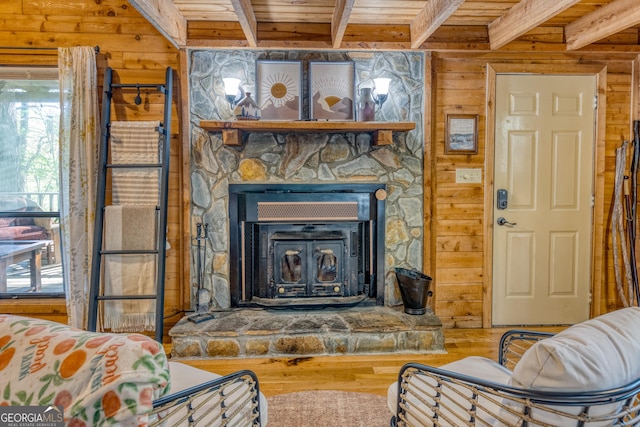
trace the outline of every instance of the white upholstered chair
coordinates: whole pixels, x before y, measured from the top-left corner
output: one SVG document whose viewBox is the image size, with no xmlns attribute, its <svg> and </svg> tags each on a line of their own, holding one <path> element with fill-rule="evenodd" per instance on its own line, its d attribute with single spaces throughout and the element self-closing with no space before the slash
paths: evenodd
<svg viewBox="0 0 640 427">
<path fill-rule="evenodd" d="M 631 307 L 612 312 L 572 326 L 555 335 L 525 331 L 510 331 L 501 339 L 499 362 L 481 357 L 470 357 L 436 368 L 419 364 L 407 364 L 402 368 L 397 382 L 390 386 L 388 392 L 388 405 L 392 415 L 392 426 L 539 426 L 552 427 L 575 426 L 593 427 L 610 426 L 640 426 L 640 307 Z"/>
</svg>

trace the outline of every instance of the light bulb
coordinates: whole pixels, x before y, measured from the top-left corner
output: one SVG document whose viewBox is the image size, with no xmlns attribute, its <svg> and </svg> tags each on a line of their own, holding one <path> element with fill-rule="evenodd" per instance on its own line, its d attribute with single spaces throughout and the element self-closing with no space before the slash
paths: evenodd
<svg viewBox="0 0 640 427">
<path fill-rule="evenodd" d="M 235 101 L 238 97 L 238 94 L 241 81 L 240 79 L 230 77 L 228 78 L 223 78 L 226 99 L 233 108 Z"/>
<path fill-rule="evenodd" d="M 379 105 L 382 105 L 386 100 L 388 96 L 389 91 L 389 87 L 391 80 L 390 78 L 376 78 L 372 80 L 374 80 L 376 96 L 376 100 Z"/>
</svg>

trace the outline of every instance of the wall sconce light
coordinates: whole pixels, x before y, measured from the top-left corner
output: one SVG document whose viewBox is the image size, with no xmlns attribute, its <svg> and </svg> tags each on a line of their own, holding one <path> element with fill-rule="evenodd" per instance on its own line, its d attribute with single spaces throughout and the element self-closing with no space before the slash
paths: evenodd
<svg viewBox="0 0 640 427">
<path fill-rule="evenodd" d="M 243 97 L 244 92 L 240 86 L 241 81 L 240 79 L 229 77 L 231 78 L 222 78 L 224 84 L 225 96 L 230 105 L 231 109 L 235 108 L 235 104 Z"/>
<path fill-rule="evenodd" d="M 388 99 L 389 89 L 390 83 L 392 79 L 379 77 L 373 79 L 375 87 L 375 93 L 374 98 L 379 107 Z"/>
<path fill-rule="evenodd" d="M 388 78 L 381 77 L 377 78 L 366 80 L 359 85 L 358 96 L 359 94 L 358 105 L 358 121 L 371 121 L 375 120 L 375 111 L 377 106 L 378 111 L 382 105 L 388 98 L 390 83 L 392 79 Z"/>
</svg>

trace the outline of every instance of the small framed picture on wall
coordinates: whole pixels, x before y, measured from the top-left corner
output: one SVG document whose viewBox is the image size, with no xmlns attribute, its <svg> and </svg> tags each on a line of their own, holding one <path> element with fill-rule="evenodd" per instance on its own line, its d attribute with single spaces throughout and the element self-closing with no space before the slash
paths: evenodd
<svg viewBox="0 0 640 427">
<path fill-rule="evenodd" d="M 355 89 L 355 66 L 353 62 L 309 62 L 309 109 L 310 119 L 321 120 L 340 120 L 349 121 L 355 119 L 355 103 L 354 99 Z"/>
<path fill-rule="evenodd" d="M 447 114 L 446 119 L 445 154 L 477 154 L 478 150 L 478 115 L 464 114 Z"/>
</svg>

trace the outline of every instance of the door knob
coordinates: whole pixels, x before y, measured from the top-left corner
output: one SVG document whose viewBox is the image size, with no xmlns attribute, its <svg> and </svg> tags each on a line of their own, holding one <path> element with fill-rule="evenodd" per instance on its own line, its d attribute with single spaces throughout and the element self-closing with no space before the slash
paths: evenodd
<svg viewBox="0 0 640 427">
<path fill-rule="evenodd" d="M 501 226 L 506 225 L 510 226 L 514 226 L 517 224 L 507 221 L 504 217 L 501 217 L 497 218 L 497 224 Z"/>
</svg>

